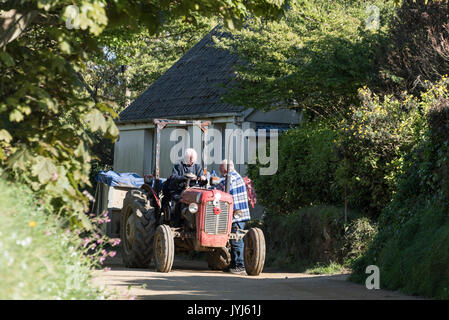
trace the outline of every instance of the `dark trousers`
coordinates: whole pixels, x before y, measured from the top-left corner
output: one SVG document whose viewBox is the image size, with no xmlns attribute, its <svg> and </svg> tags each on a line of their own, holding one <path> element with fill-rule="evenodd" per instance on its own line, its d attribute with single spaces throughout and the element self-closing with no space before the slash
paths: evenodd
<svg viewBox="0 0 449 320">
<path fill-rule="evenodd" d="M 231 250 L 231 262 L 230 266 L 231 268 L 240 267 L 244 268 L 245 267 L 244 260 L 244 243 L 243 239 L 241 239 L 237 241 L 235 240 L 230 240 Z M 239 229 L 244 229 L 245 223 L 246 222 L 233 222 L 232 225 L 231 232 L 234 233 Z"/>
<path fill-rule="evenodd" d="M 175 201 L 175 206 L 171 207 L 172 194 L 168 193 L 163 196 L 162 202 L 161 204 L 164 211 L 166 207 L 170 212 L 170 221 L 172 221 L 173 222 L 175 227 L 179 227 L 181 224 L 181 218 L 180 203 L 179 201 Z M 168 219 L 167 216 L 166 219 Z"/>
</svg>

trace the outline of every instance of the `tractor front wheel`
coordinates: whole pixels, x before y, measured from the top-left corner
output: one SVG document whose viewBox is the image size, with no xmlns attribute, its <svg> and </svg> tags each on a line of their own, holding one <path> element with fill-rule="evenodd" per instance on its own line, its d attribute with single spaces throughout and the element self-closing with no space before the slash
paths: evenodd
<svg viewBox="0 0 449 320">
<path fill-rule="evenodd" d="M 264 235 L 261 229 L 257 228 L 251 228 L 247 233 L 244 238 L 244 256 L 245 268 L 248 275 L 255 276 L 259 275 L 262 271 L 264 265 L 265 259 L 266 248 Z"/>
<path fill-rule="evenodd" d="M 175 247 L 173 234 L 170 227 L 164 224 L 158 226 L 154 238 L 154 260 L 157 271 L 166 273 L 170 271 L 172 267 L 174 258 Z"/>
</svg>

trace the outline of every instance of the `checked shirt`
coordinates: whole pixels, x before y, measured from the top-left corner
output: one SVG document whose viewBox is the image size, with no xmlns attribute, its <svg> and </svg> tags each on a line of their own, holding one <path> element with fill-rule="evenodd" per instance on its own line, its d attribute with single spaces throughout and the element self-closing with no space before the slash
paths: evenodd
<svg viewBox="0 0 449 320">
<path fill-rule="evenodd" d="M 250 213 L 248 203 L 248 198 L 246 186 L 244 181 L 242 177 L 235 171 L 231 171 L 229 174 L 231 179 L 230 184 L 230 189 L 229 193 L 232 195 L 234 204 L 233 203 L 234 211 L 239 210 L 241 211 L 241 216 L 238 218 L 233 217 L 233 222 L 241 222 L 250 220 Z M 225 179 L 223 179 L 218 188 L 224 191 L 226 184 Z"/>
</svg>

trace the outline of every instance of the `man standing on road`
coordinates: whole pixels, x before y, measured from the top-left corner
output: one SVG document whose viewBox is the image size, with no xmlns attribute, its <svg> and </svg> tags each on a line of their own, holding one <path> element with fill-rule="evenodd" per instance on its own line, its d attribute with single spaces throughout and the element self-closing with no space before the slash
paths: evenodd
<svg viewBox="0 0 449 320">
<path fill-rule="evenodd" d="M 220 174 L 224 177 L 229 174 L 230 184 L 230 188 L 229 193 L 232 195 L 234 204 L 233 205 L 234 213 L 231 230 L 233 233 L 238 231 L 239 229 L 243 230 L 245 226 L 246 221 L 250 220 L 250 215 L 246 185 L 243 179 L 238 172 L 235 171 L 233 162 L 229 160 L 229 173 L 227 169 L 228 162 L 225 158 L 220 165 Z M 244 260 L 244 243 L 243 238 L 239 240 L 230 240 L 231 248 L 231 262 L 229 272 L 236 274 L 246 274 Z M 226 179 L 220 183 L 219 188 L 224 191 L 226 187 Z"/>
</svg>

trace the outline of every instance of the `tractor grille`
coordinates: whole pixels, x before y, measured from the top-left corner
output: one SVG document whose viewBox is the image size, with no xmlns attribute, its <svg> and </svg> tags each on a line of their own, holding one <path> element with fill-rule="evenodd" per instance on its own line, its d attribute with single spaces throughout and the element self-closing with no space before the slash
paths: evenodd
<svg viewBox="0 0 449 320">
<path fill-rule="evenodd" d="M 206 203 L 205 216 L 205 232 L 209 234 L 226 234 L 228 231 L 228 226 L 229 206 L 227 202 L 220 201 L 221 214 L 216 215 L 213 210 L 214 206 L 211 200 Z"/>
</svg>

